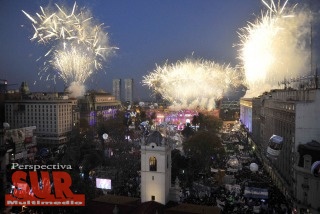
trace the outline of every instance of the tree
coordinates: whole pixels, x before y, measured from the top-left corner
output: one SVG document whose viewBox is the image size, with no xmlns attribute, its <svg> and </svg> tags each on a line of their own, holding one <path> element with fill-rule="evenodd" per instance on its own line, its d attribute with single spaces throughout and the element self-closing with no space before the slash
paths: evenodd
<svg viewBox="0 0 320 214">
<path fill-rule="evenodd" d="M 188 139 L 195 134 L 195 132 L 191 126 L 190 128 L 190 124 L 186 124 L 188 125 L 182 130 L 181 134 L 187 139 Z"/>
<path fill-rule="evenodd" d="M 102 136 L 105 132 L 106 133 L 108 134 L 110 139 L 115 142 L 121 142 L 126 138 L 124 137 L 127 131 L 127 127 L 126 123 L 125 112 L 123 111 L 118 111 L 114 118 L 111 118 L 107 120 L 100 121 L 97 125 L 97 126 L 96 130 L 99 137 L 102 141 Z"/>
<path fill-rule="evenodd" d="M 102 152 L 94 149 L 90 149 L 92 150 L 86 150 L 86 153 L 81 154 L 83 155 L 81 164 L 86 175 L 87 174 L 88 174 L 90 170 L 91 170 L 102 164 L 104 160 L 104 157 Z"/>
<path fill-rule="evenodd" d="M 212 131 L 216 133 L 219 131 L 222 126 L 222 120 L 212 115 L 208 114 L 199 113 L 197 117 L 196 115 L 193 117 L 192 124 L 195 125 L 199 124 L 199 131 L 203 130 Z"/>
<path fill-rule="evenodd" d="M 190 162 L 192 165 L 190 168 L 194 169 L 194 172 L 208 171 L 210 168 L 211 162 L 211 158 L 221 154 L 224 154 L 224 148 L 221 142 L 221 139 L 218 137 L 216 133 L 207 131 L 199 131 L 185 142 L 183 143 L 183 147 L 184 151 L 188 158 L 190 158 Z"/>
<path fill-rule="evenodd" d="M 79 126 L 81 132 L 85 132 L 89 130 L 90 128 L 89 124 L 87 119 L 83 118 L 80 118 L 79 123 L 80 128 Z"/>
<path fill-rule="evenodd" d="M 183 178 L 179 177 L 180 173 L 181 170 L 185 170 L 187 168 L 187 164 L 186 159 L 183 155 L 182 157 L 180 150 L 176 149 L 175 149 L 171 151 L 172 167 L 171 171 L 172 175 L 171 180 L 173 183 L 178 175 L 180 182 L 182 179 Z"/>
</svg>

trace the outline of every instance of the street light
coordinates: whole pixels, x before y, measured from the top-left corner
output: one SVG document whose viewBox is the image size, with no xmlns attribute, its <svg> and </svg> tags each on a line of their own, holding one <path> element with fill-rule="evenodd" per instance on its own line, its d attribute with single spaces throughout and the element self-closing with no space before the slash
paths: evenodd
<svg viewBox="0 0 320 214">
<path fill-rule="evenodd" d="M 108 134 L 106 133 L 105 132 L 102 136 L 103 139 L 106 140 L 108 139 Z"/>
<path fill-rule="evenodd" d="M 102 137 L 104 141 L 102 143 L 102 147 L 103 153 L 105 156 L 105 143 L 108 138 L 108 134 L 106 133 L 105 132 L 102 136 Z"/>
<path fill-rule="evenodd" d="M 4 129 L 9 129 L 10 127 L 9 123 L 5 122 L 3 124 Z"/>
</svg>

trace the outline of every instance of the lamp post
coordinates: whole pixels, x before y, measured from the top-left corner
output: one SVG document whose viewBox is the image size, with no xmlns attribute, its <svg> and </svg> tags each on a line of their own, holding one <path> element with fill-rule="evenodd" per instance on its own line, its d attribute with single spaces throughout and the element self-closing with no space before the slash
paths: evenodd
<svg viewBox="0 0 320 214">
<path fill-rule="evenodd" d="M 108 134 L 106 133 L 105 132 L 102 136 L 103 140 L 102 147 L 103 153 L 105 156 L 105 142 L 106 142 L 108 138 Z"/>
</svg>

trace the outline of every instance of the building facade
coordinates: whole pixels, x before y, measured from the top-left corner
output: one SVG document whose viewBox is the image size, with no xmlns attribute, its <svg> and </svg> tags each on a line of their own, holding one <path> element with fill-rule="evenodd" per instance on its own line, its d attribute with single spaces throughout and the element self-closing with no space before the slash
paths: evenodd
<svg viewBox="0 0 320 214">
<path fill-rule="evenodd" d="M 300 144 L 298 147 L 298 151 L 296 154 L 296 162 L 294 166 L 294 190 L 295 200 L 297 207 L 301 207 L 305 210 L 309 209 L 317 210 L 311 213 L 317 213 L 316 211 L 320 212 L 320 204 L 319 200 L 320 194 L 320 178 L 310 173 L 310 169 L 313 163 L 320 160 L 320 143 L 314 140 L 305 144 Z"/>
<path fill-rule="evenodd" d="M 30 127 L 26 127 L 15 129 L 9 129 L 5 130 L 4 136 L 3 138 L 5 142 L 14 145 L 12 148 L 14 148 L 10 153 L 9 157 L 8 155 L 8 160 L 5 161 L 7 165 L 10 161 L 14 161 L 22 159 L 33 159 L 37 150 L 36 145 L 37 147 L 37 143 L 36 136 L 34 136 L 34 132 L 36 129 L 35 125 Z"/>
<path fill-rule="evenodd" d="M 240 121 L 244 128 L 243 133 L 246 135 L 248 135 L 248 139 L 253 142 L 260 142 L 260 123 L 261 125 L 260 117 L 261 103 L 260 98 L 241 98 L 240 101 Z M 258 150 L 261 147 L 257 147 Z"/>
<path fill-rule="evenodd" d="M 53 93 L 32 93 L 23 99 L 7 100 L 5 102 L 5 118 L 12 128 L 20 128 L 32 126 L 36 127 L 34 133 L 37 137 L 37 144 L 39 145 L 54 146 L 68 142 L 70 133 L 73 127 L 79 120 L 80 115 L 77 109 L 77 99 L 70 99 L 65 94 Z"/>
<path fill-rule="evenodd" d="M 252 117 L 252 98 L 242 98 L 240 101 L 240 122 L 247 128 L 249 132 L 252 132 L 252 122 L 253 124 Z"/>
<path fill-rule="evenodd" d="M 150 134 L 146 140 L 145 144 L 141 146 L 141 202 L 154 201 L 158 202 L 165 205 L 169 201 L 171 184 L 171 148 L 165 141 L 165 140 L 158 131 L 155 131 L 151 134 Z"/>
<path fill-rule="evenodd" d="M 110 94 L 105 92 L 100 92 L 93 91 L 86 93 L 82 98 L 78 100 L 79 104 L 80 114 L 81 119 L 84 119 L 88 121 L 89 125 L 93 126 L 94 125 L 96 124 L 97 120 L 100 116 L 105 119 L 109 118 L 114 117 L 117 111 L 120 107 L 121 106 L 121 102 L 120 101 L 115 99 L 115 97 Z"/>
<path fill-rule="evenodd" d="M 113 79 L 113 88 L 112 95 L 114 96 L 116 100 L 121 101 L 121 79 Z"/>
<path fill-rule="evenodd" d="M 283 137 L 282 149 L 279 155 L 276 160 L 271 160 L 266 158 L 264 162 L 268 164 L 267 165 L 266 169 L 268 169 L 275 183 L 278 187 L 285 195 L 289 196 L 293 195 L 292 184 L 293 186 L 292 176 L 293 178 L 294 152 L 295 116 L 294 103 L 288 100 L 285 96 L 281 98 L 288 91 L 284 90 L 276 90 L 264 95 L 260 97 L 261 103 L 261 109 L 260 114 L 261 122 L 260 126 L 261 130 L 260 135 L 260 147 L 262 152 L 263 157 L 268 157 L 266 152 L 269 144 L 269 140 L 272 135 L 277 135 Z"/>
<path fill-rule="evenodd" d="M 124 100 L 125 102 L 129 102 L 132 103 L 133 101 L 133 79 L 125 79 L 124 82 Z"/>
<path fill-rule="evenodd" d="M 256 126 L 260 129 L 260 137 L 255 137 L 254 140 L 260 152 L 259 155 L 262 159 L 266 170 L 268 171 L 277 187 L 289 198 L 293 201 L 296 207 L 301 208 L 305 208 L 316 212 L 320 207 L 320 203 L 318 199 L 320 196 L 320 179 L 313 176 L 310 169 L 312 162 L 316 161 L 316 158 L 311 158 L 312 154 L 301 154 L 301 147 L 312 142 L 320 142 L 320 125 L 318 117 L 320 113 L 320 89 L 305 89 L 301 90 L 287 89 L 283 90 L 273 90 L 260 96 L 261 97 L 250 99 L 242 99 L 241 102 L 242 115 L 240 116 L 244 126 L 251 123 L 253 131 Z M 283 141 L 279 156 L 276 158 L 270 158 L 267 153 L 267 149 L 269 145 L 269 140 L 273 134 L 283 137 Z M 311 147 L 310 153 L 317 153 L 318 147 Z"/>
</svg>

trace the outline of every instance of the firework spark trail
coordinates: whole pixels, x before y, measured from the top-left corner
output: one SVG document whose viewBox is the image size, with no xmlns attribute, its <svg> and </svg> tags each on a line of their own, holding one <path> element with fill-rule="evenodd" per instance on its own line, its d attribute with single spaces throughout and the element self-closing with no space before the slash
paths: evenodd
<svg viewBox="0 0 320 214">
<path fill-rule="evenodd" d="M 261 16 L 254 23 L 250 23 L 239 31 L 240 44 L 239 59 L 241 60 L 247 83 L 250 90 L 248 90 L 246 96 L 257 96 L 266 91 L 278 87 L 278 82 L 282 81 L 286 78 L 295 77 L 299 75 L 304 75 L 310 72 L 308 68 L 308 64 L 310 57 L 310 51 L 306 44 L 310 35 L 310 14 L 302 9 L 298 10 L 297 5 L 292 6 L 288 6 L 288 0 L 281 5 L 280 0 L 277 5 L 273 0 L 269 3 L 262 1 L 267 8 L 266 12 L 261 11 Z"/>
<path fill-rule="evenodd" d="M 48 77 L 45 79 L 56 79 L 56 73 L 51 77 L 49 73 L 51 67 L 58 71 L 58 77 L 62 78 L 67 85 L 71 85 L 72 81 L 78 84 L 83 84 L 93 72 L 99 70 L 103 67 L 103 63 L 112 52 L 118 48 L 109 46 L 109 39 L 108 34 L 104 32 L 103 24 L 95 24 L 93 18 L 88 10 L 82 9 L 78 12 L 78 8 L 76 2 L 75 2 L 69 14 L 68 11 L 56 4 L 55 3 L 56 9 L 50 8 L 45 9 L 40 7 L 41 13 L 36 13 L 35 18 L 24 11 L 21 11 L 31 20 L 34 31 L 33 37 L 30 39 L 32 40 L 49 47 L 49 49 L 40 60 L 44 61 L 42 72 L 39 74 Z"/>
<path fill-rule="evenodd" d="M 187 108 L 192 109 L 197 108 L 211 110 L 215 108 L 215 101 L 223 96 L 229 87 L 241 85 L 241 79 L 237 71 L 229 66 L 221 65 L 214 62 L 200 59 L 197 60 L 193 59 L 186 59 L 186 60 L 171 64 L 166 63 L 162 66 L 157 65 L 155 70 L 146 76 L 143 77 L 143 84 L 148 86 L 153 89 L 155 93 L 159 93 L 167 100 L 173 104 L 172 108 L 178 108 L 176 109 Z"/>
<path fill-rule="evenodd" d="M 74 46 L 69 52 L 68 50 L 56 52 L 52 61 L 50 62 L 53 66 L 59 73 L 60 77 L 67 83 L 73 82 L 75 80 L 80 83 L 84 83 L 87 78 L 93 73 L 92 69 L 90 65 L 92 60 L 91 57 L 86 55 L 86 52 L 80 51 L 78 51 Z M 79 71 L 88 71 L 86 72 L 77 72 Z"/>
</svg>

